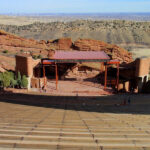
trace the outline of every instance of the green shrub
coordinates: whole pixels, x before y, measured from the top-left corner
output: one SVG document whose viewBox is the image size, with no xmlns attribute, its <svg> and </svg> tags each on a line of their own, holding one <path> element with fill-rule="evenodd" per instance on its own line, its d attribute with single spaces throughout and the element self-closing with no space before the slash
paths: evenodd
<svg viewBox="0 0 150 150">
<path fill-rule="evenodd" d="M 4 74 L 3 79 L 3 87 L 7 87 L 6 88 L 10 87 L 10 80 L 9 76 L 5 76 Z"/>
<path fill-rule="evenodd" d="M 38 59 L 37 55 L 33 55 L 32 58 L 36 60 L 37 59 Z"/>
<path fill-rule="evenodd" d="M 23 53 L 25 51 L 21 49 L 20 52 Z"/>
<path fill-rule="evenodd" d="M 0 73 L 0 87 L 3 88 L 9 88 L 7 87 L 16 88 L 14 87 L 23 88 L 27 88 L 28 86 L 28 81 L 26 76 L 24 74 L 21 78 L 21 75 L 19 71 L 16 78 L 15 75 L 13 72 L 3 72 L 5 73 Z"/>
<path fill-rule="evenodd" d="M 8 53 L 8 50 L 4 50 L 3 53 Z"/>
<path fill-rule="evenodd" d="M 14 80 L 14 73 L 12 72 L 5 72 L 0 74 L 1 87 L 4 87 L 2 88 L 7 87 L 5 88 L 11 87 L 11 82 L 15 81 Z M 12 86 L 13 86 L 13 85 L 12 84 Z"/>
<path fill-rule="evenodd" d="M 28 86 L 28 81 L 26 76 L 24 74 L 21 78 L 21 76 L 20 72 L 18 72 L 17 77 L 18 78 L 16 78 L 14 73 L 12 72 L 3 72 L 5 73 L 0 73 L 0 87 L 2 88 L 6 87 L 5 88 L 11 87 L 12 88 L 18 87 L 19 88 L 27 88 Z"/>
<path fill-rule="evenodd" d="M 40 55 L 37 56 L 38 59 L 42 59 L 42 56 Z"/>
<path fill-rule="evenodd" d="M 21 88 L 21 76 L 20 72 L 18 72 L 17 77 L 17 84 L 18 88 Z"/>
<path fill-rule="evenodd" d="M 14 88 L 17 86 L 17 80 L 13 79 L 13 81 L 12 79 L 10 85 L 13 89 Z"/>
<path fill-rule="evenodd" d="M 15 80 L 15 74 L 12 72 L 8 72 L 8 75 L 10 79 L 10 87 L 14 87 L 13 88 L 17 85 L 17 80 Z"/>
<path fill-rule="evenodd" d="M 39 59 L 43 58 L 42 57 L 41 55 L 33 55 L 32 58 L 36 60 Z"/>
<path fill-rule="evenodd" d="M 28 81 L 26 76 L 24 74 L 22 77 L 21 84 L 22 89 L 23 88 L 27 88 L 28 86 Z"/>
</svg>

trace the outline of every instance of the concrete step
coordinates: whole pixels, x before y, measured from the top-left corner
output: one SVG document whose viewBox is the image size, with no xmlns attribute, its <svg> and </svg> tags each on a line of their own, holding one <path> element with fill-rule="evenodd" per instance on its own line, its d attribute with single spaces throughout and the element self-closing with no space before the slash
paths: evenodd
<svg viewBox="0 0 150 150">
<path fill-rule="evenodd" d="M 111 143 L 112 142 L 106 143 L 102 142 L 97 144 L 93 142 L 94 143 L 82 143 L 84 142 L 78 143 L 67 141 L 68 142 L 62 141 L 50 142 L 41 141 L 24 141 L 13 140 L 15 141 L 9 140 L 0 140 L 0 147 L 8 148 L 13 149 L 15 148 L 16 149 L 24 148 L 29 149 L 63 149 L 94 149 L 92 150 L 101 149 L 130 149 L 128 150 L 135 149 L 142 149 L 143 147 L 149 149 L 150 147 L 150 143 L 144 143 L 144 142 L 136 144 L 137 143 L 128 142 L 130 143 L 125 142 L 127 143 L 113 143 L 115 142 Z"/>
<path fill-rule="evenodd" d="M 35 130 L 31 128 L 32 129 L 24 130 L 20 130 L 4 129 L 0 129 L 0 134 L 14 134 L 21 135 L 19 134 L 31 135 L 48 136 L 57 136 L 61 135 L 62 136 L 77 137 L 81 136 L 82 137 L 90 137 L 91 135 L 95 137 L 104 137 L 108 136 L 106 137 L 121 136 L 134 136 L 137 137 L 135 136 L 149 137 L 150 139 L 150 134 L 145 132 L 141 132 L 141 133 L 136 131 L 132 132 L 112 132 L 114 131 L 110 132 L 87 132 L 89 131 L 83 132 L 77 132 L 73 131 L 75 132 L 65 131 L 52 131 L 46 130 L 48 131 L 42 131 L 36 130 L 36 127 Z"/>
<path fill-rule="evenodd" d="M 146 137 L 138 138 L 135 136 L 134 138 L 118 137 L 108 137 L 94 138 L 93 140 L 93 137 L 74 137 L 54 136 L 44 136 L 24 135 L 17 135 L 1 134 L 0 137 L 0 147 L 19 148 L 42 148 L 40 149 L 47 148 L 57 148 L 58 145 L 60 149 L 61 148 L 83 148 L 94 148 L 94 150 L 97 146 L 99 147 L 108 148 L 112 147 L 113 148 L 118 147 L 123 148 L 121 147 L 132 148 L 141 148 L 143 147 L 150 148 L 150 138 L 144 138 Z"/>
<path fill-rule="evenodd" d="M 70 131 L 87 131 L 87 128 L 86 128 L 82 126 L 65 126 L 61 124 L 56 126 L 57 125 L 47 125 L 25 124 L 9 123 L 0 123 L 0 130 L 2 127 L 2 129 L 4 128 L 21 129 L 19 128 L 24 129 L 28 128 L 30 129 L 34 127 L 35 127 L 41 130 L 60 130 L 60 126 L 62 128 L 63 126 L 63 130 Z M 117 128 L 111 127 L 113 128 L 107 127 L 109 128 L 105 127 L 101 127 L 101 125 L 96 125 L 98 126 L 90 126 L 89 129 L 96 132 L 109 131 L 109 132 L 112 131 L 139 131 L 141 132 L 143 129 L 143 131 L 147 130 L 145 131 L 150 131 L 150 127 L 136 127 L 138 128 L 134 127 L 135 128 L 131 127 L 115 127 Z M 88 120 L 90 119 L 85 119 Z"/>
<path fill-rule="evenodd" d="M 112 136 L 108 137 L 110 136 L 94 137 L 96 136 L 79 137 L 63 136 L 60 135 L 56 136 L 50 135 L 52 136 L 48 136 L 32 135 L 28 135 L 20 134 L 22 135 L 14 134 L 0 134 L 0 138 L 1 140 L 10 139 L 14 140 L 15 139 L 19 140 L 22 139 L 38 140 L 42 139 L 40 140 L 52 140 L 59 139 L 70 140 L 74 139 L 72 140 L 78 140 L 89 141 L 94 138 L 94 139 L 102 141 L 102 140 L 107 141 L 111 140 L 113 141 L 117 141 L 117 140 L 121 141 L 125 141 L 123 140 L 127 141 L 131 140 L 134 141 L 132 140 L 137 141 L 150 141 L 150 138 L 147 136 L 138 136 L 134 135 L 133 137 L 125 136 Z"/>
<path fill-rule="evenodd" d="M 41 141 L 43 142 L 39 141 L 26 141 L 22 140 L 24 141 L 15 140 L 11 141 L 13 140 L 0 140 L 0 147 L 13 148 L 25 148 L 29 149 L 30 147 L 30 149 L 34 148 L 43 149 L 58 149 L 59 146 L 62 146 L 68 148 L 86 148 L 84 149 L 88 148 L 86 149 L 90 148 L 93 149 L 91 148 L 95 149 L 97 148 L 97 144 L 93 142 L 94 143 L 77 143 L 79 144 L 72 142 L 60 142 L 58 141 L 54 142 L 48 141 L 50 142 Z"/>
<path fill-rule="evenodd" d="M 84 133 L 88 132 L 88 129 L 77 129 L 71 128 L 73 129 L 69 128 L 60 128 L 62 129 L 55 127 L 57 128 L 44 128 L 36 126 L 27 127 L 17 126 L 18 127 L 14 126 L 0 126 L 0 131 L 8 130 L 9 132 L 9 130 L 14 131 L 12 130 L 17 131 L 15 130 L 20 131 L 28 131 L 33 130 L 39 132 L 52 132 L 50 133 L 56 132 L 54 133 L 60 132 L 61 129 L 62 133 L 64 132 L 67 133 Z M 96 134 L 101 133 L 101 134 L 103 133 L 107 134 L 109 133 L 114 134 L 114 133 L 129 134 L 127 135 L 134 134 L 142 134 L 146 133 L 145 130 L 134 129 L 132 131 L 132 127 L 131 129 L 124 130 L 120 129 L 115 130 L 110 128 L 109 129 L 105 129 L 101 128 L 102 129 L 90 129 L 91 132 Z M 147 131 L 146 129 L 146 131 L 150 132 L 149 128 Z"/>
</svg>

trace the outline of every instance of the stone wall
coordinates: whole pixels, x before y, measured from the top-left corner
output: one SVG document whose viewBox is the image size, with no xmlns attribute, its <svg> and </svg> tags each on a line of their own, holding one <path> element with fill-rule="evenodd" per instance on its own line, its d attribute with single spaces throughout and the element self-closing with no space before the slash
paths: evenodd
<svg viewBox="0 0 150 150">
<path fill-rule="evenodd" d="M 30 56 L 25 56 L 27 57 L 23 56 L 16 56 L 16 72 L 20 71 L 19 72 L 23 75 L 27 75 L 25 76 L 30 77 L 33 75 L 32 60 L 32 57 Z"/>
<path fill-rule="evenodd" d="M 31 78 L 31 87 L 34 88 L 40 88 L 44 87 L 44 79 L 46 83 L 47 81 L 46 77 L 45 79 L 43 78 L 33 78 L 35 77 Z"/>
<path fill-rule="evenodd" d="M 140 59 L 136 59 L 135 63 L 136 61 L 136 67 L 135 76 L 138 77 L 143 77 L 149 74 L 150 65 L 149 58 L 138 58 Z"/>
<path fill-rule="evenodd" d="M 39 64 L 41 60 L 40 59 L 38 60 L 33 60 L 31 56 L 28 56 L 16 55 L 16 72 L 18 72 L 18 70 L 21 74 L 22 75 L 26 75 L 28 77 L 32 77 L 33 75 L 33 71 L 34 67 L 38 65 Z"/>
</svg>

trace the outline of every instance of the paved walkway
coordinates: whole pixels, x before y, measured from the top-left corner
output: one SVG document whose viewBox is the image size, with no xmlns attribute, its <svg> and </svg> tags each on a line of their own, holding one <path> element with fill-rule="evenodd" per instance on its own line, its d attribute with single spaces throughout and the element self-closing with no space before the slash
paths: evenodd
<svg viewBox="0 0 150 150">
<path fill-rule="evenodd" d="M 67 102 L 60 105 L 46 105 L 42 107 L 35 106 L 34 104 L 30 105 L 25 105 L 19 104 L 19 101 L 15 101 L 4 102 L 5 97 L 1 97 L 0 108 L 0 149 L 4 150 L 8 149 L 11 150 L 43 149 L 47 149 L 56 150 L 60 149 L 77 150 L 140 150 L 150 150 L 150 114 L 149 103 L 146 105 L 131 104 L 131 106 L 122 106 L 118 107 L 113 105 L 103 105 L 102 103 L 99 105 L 86 106 L 85 104 L 73 105 L 68 104 Z M 31 100 L 36 97 L 30 97 Z M 38 98 L 42 100 L 42 96 Z M 12 99 L 15 97 L 11 95 Z"/>
</svg>

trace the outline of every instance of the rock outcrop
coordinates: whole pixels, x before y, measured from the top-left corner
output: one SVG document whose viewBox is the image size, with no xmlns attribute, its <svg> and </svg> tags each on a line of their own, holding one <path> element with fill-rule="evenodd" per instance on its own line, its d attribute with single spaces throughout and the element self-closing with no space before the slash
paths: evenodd
<svg viewBox="0 0 150 150">
<path fill-rule="evenodd" d="M 71 50 L 72 48 L 73 42 L 72 44 L 72 39 L 70 38 L 60 38 L 62 39 L 52 40 L 48 40 L 47 43 L 48 48 L 55 50 Z"/>
<path fill-rule="evenodd" d="M 44 49 L 48 48 L 47 47 L 45 43 L 40 41 L 40 42 L 37 41 L 32 39 L 28 39 L 22 38 L 18 36 L 11 34 L 8 33 L 3 31 L 0 31 L 0 45 L 12 46 L 16 47 L 31 48 Z"/>
<path fill-rule="evenodd" d="M 70 50 L 72 46 L 72 42 L 71 38 L 60 38 L 62 39 L 58 39 L 58 49 L 61 50 Z"/>
<path fill-rule="evenodd" d="M 39 42 L 33 39 L 27 39 L 11 34 L 8 33 L 0 30 L 0 51 L 6 50 L 11 53 L 13 54 L 20 53 L 36 52 L 40 53 L 41 51 L 41 53 L 45 51 L 46 49 L 47 51 L 47 47 L 46 42 L 42 41 Z"/>
<path fill-rule="evenodd" d="M 121 63 L 125 62 L 123 63 L 129 63 L 133 61 L 132 56 L 133 55 L 126 50 L 117 46 L 117 45 L 108 44 L 102 41 L 87 39 L 80 39 L 74 42 L 74 48 L 78 50 L 85 51 L 103 51 L 107 53 L 112 59 L 116 59 L 120 61 Z"/>
<path fill-rule="evenodd" d="M 128 63 L 132 62 L 132 55 L 126 50 L 115 45 L 108 44 L 102 41 L 87 39 L 80 39 L 76 41 L 73 43 L 71 38 L 63 38 L 56 40 L 50 40 L 46 41 L 42 40 L 41 41 L 37 41 L 33 39 L 27 39 L 8 33 L 0 30 L 0 51 L 8 60 L 13 57 L 17 54 L 25 54 L 34 55 L 38 56 L 39 55 L 43 57 L 47 57 L 49 49 L 50 50 L 71 50 L 94 51 L 104 51 L 113 59 L 117 59 L 122 63 Z M 10 70 L 11 68 L 15 68 L 15 66 L 12 67 L 12 64 L 16 64 L 14 62 L 10 62 L 10 61 L 6 63 L 4 59 L 3 64 L 7 63 L 6 64 L 8 65 L 2 65 L 2 59 L 0 62 L 0 66 L 6 66 L 2 68 L 5 68 L 6 70 Z M 6 55 L 4 51 L 8 51 Z M 14 61 L 14 60 L 15 59 L 11 60 Z"/>
<path fill-rule="evenodd" d="M 0 67 L 4 69 L 5 71 L 8 70 L 13 70 L 14 72 L 15 68 L 15 58 L 11 57 L 7 57 L 7 56 L 0 55 Z"/>
</svg>

